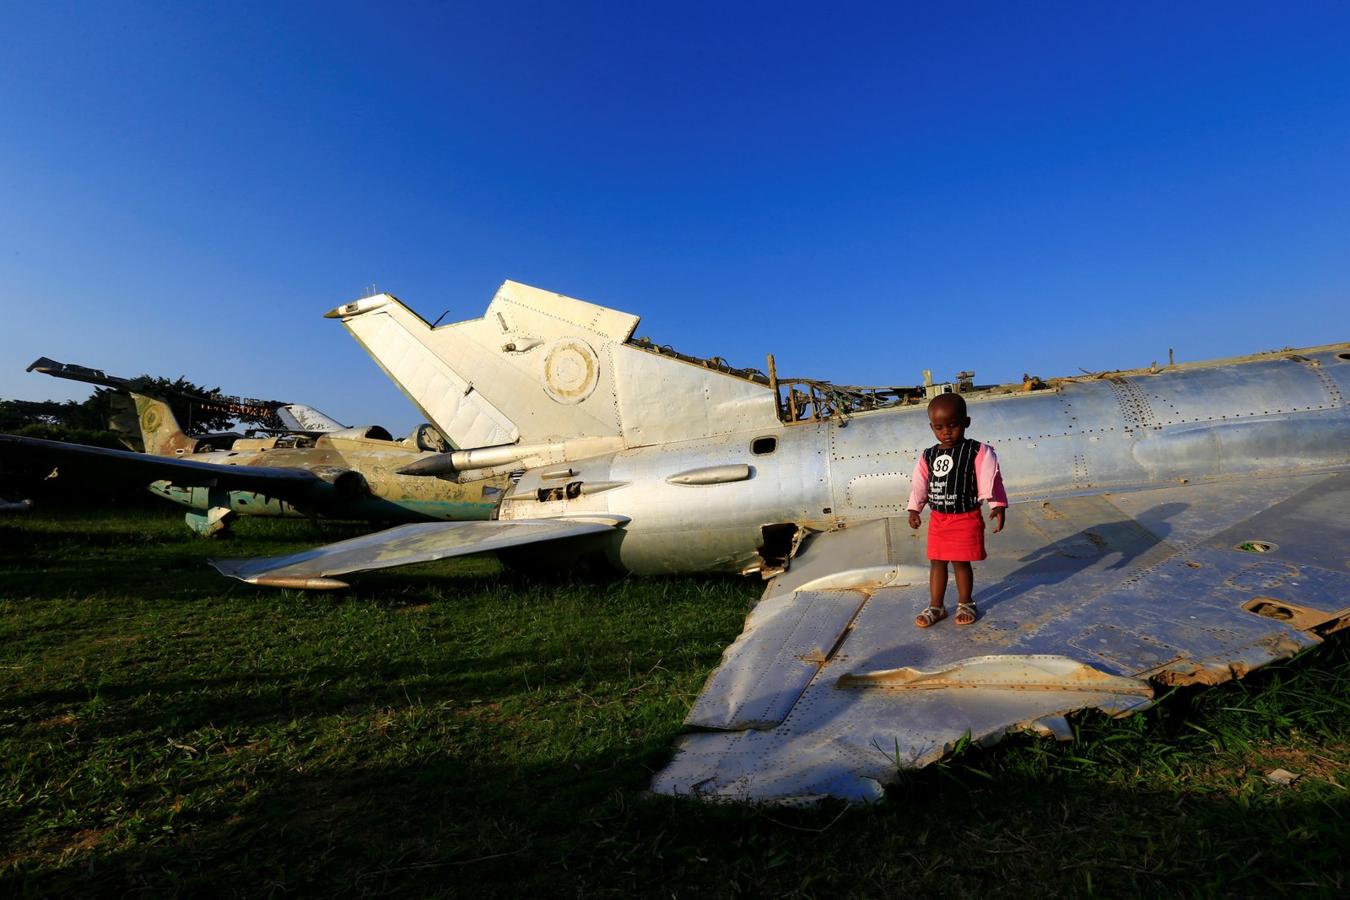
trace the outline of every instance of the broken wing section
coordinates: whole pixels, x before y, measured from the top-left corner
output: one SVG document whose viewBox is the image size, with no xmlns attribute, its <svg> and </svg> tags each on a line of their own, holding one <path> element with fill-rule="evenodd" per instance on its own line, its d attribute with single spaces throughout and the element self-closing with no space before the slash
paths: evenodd
<svg viewBox="0 0 1350 900">
<path fill-rule="evenodd" d="M 224 575 L 262 586 L 317 589 L 339 588 L 347 585 L 331 576 L 411 564 L 611 531 L 628 521 L 622 517 L 595 517 L 583 519 L 433 522 L 404 525 L 295 554 L 268 558 L 211 560 L 211 565 Z"/>
<path fill-rule="evenodd" d="M 941 669 L 909 671 L 927 689 L 908 689 L 855 674 L 853 682 L 823 671 L 779 725 L 771 729 L 699 733 L 683 736 L 671 763 L 652 780 L 655 792 L 724 801 L 800 805 L 831 797 L 857 803 L 877 802 L 902 769 L 923 767 L 942 758 L 967 736 L 978 744 L 993 743 L 1015 730 L 1061 735 L 1069 733 L 1065 714 L 1090 707 L 1119 716 L 1150 702 L 1152 692 L 1147 681 L 1108 675 L 1076 660 L 1062 656 L 1006 654 L 956 660 Z"/>
<path fill-rule="evenodd" d="M 801 591 L 766 599 L 757 605 L 747 619 L 744 633 L 707 683 L 686 720 L 690 724 L 727 729 L 771 728 L 782 722 L 829 657 L 867 598 L 863 591 L 841 590 L 837 591 Z"/>
<path fill-rule="evenodd" d="M 1294 654 L 1350 623 L 1350 572 L 1345 564 L 1350 528 L 1342 512 L 1350 502 L 1350 475 L 1339 474 L 1253 479 L 1013 505 L 1003 533 L 988 536 L 989 559 L 975 568 L 980 620 L 960 629 L 949 619 L 927 630 L 912 623 L 928 599 L 923 530 L 912 532 L 902 520 L 882 520 L 814 537 L 785 573 L 774 580 L 692 708 L 687 724 L 707 731 L 683 736 L 673 760 L 652 782 L 657 792 L 753 802 L 798 803 L 833 796 L 861 803 L 879 798 L 901 769 L 926 765 L 940 758 L 965 736 L 988 743 L 1015 729 L 1067 735 L 1066 714 L 1090 708 L 1118 716 L 1148 705 L 1155 685 L 1217 683 Z M 842 608 L 808 640 L 801 639 L 826 593 L 857 598 L 851 615 Z M 834 630 L 840 632 L 822 657 L 814 654 Z"/>
<path fill-rule="evenodd" d="M 167 481 L 178 486 L 205 486 L 262 493 L 288 501 L 313 500 L 331 490 L 331 485 L 309 471 L 295 468 L 215 464 L 175 457 L 169 457 L 11 435 L 0 434 L 0 457 L 67 470 L 73 470 L 90 479 L 120 479 L 147 484 L 157 481 Z"/>
<path fill-rule="evenodd" d="M 810 803 L 830 796 L 863 803 L 878 800 L 901 768 L 922 766 L 938 759 L 966 734 L 989 741 L 1018 726 L 1061 733 L 1063 713 L 1090 706 L 1120 713 L 1148 701 L 1152 693 L 1146 682 L 1104 673 L 1075 660 L 1043 654 L 960 656 L 973 648 L 958 645 L 945 653 L 912 652 L 914 602 L 926 598 L 927 567 L 916 565 L 908 526 L 897 520 L 877 520 L 844 530 L 815 535 L 785 574 L 773 580 L 686 717 L 686 724 L 704 731 L 681 738 L 674 760 L 652 780 L 655 792 L 743 802 Z"/>
</svg>

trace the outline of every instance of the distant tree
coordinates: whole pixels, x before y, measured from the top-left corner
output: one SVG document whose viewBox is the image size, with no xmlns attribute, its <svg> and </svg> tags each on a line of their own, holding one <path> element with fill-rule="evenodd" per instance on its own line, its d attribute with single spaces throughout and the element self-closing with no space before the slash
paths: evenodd
<svg viewBox="0 0 1350 900">
<path fill-rule="evenodd" d="M 27 425 L 41 424 L 75 428 L 100 430 L 104 427 L 101 415 L 91 407 L 75 401 L 44 401 L 0 400 L 0 431 L 12 432 Z"/>
</svg>

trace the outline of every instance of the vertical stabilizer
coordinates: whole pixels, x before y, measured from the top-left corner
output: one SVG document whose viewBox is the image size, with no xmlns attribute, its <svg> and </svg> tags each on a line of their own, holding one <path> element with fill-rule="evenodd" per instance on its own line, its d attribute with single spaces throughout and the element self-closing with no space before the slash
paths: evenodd
<svg viewBox="0 0 1350 900">
<path fill-rule="evenodd" d="M 629 341 L 639 321 L 637 316 L 507 280 L 498 290 L 483 317 L 434 328 L 390 294 L 379 294 L 341 306 L 325 314 L 340 321 L 377 363 L 457 449 L 597 439 L 617 448 L 667 440 L 693 439 L 746 427 L 776 424 L 774 395 L 768 385 L 640 347 Z"/>
<path fill-rule="evenodd" d="M 483 317 L 434 328 L 390 294 L 380 294 L 337 308 L 326 315 L 339 319 L 376 362 L 456 448 L 463 449 L 584 437 L 617 437 L 620 431 L 613 403 L 610 372 L 599 360 L 610 344 L 624 341 L 636 326 L 637 317 L 508 281 L 502 285 Z"/>
<path fill-rule="evenodd" d="M 186 435 L 168 404 L 161 400 L 141 394 L 130 392 L 135 404 L 145 453 L 154 455 L 177 456 L 192 453 L 197 441 Z"/>
</svg>

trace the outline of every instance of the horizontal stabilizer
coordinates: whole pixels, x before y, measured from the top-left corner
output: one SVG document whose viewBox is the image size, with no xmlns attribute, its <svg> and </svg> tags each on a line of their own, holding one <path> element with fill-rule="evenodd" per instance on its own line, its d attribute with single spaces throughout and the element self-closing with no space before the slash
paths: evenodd
<svg viewBox="0 0 1350 900">
<path fill-rule="evenodd" d="M 326 579 L 335 575 L 411 564 L 608 531 L 628 522 L 624 516 L 563 519 L 416 523 L 393 528 L 291 555 L 267 558 L 210 560 L 211 564 L 222 574 L 255 584 L 304 587 L 307 579 Z"/>
</svg>

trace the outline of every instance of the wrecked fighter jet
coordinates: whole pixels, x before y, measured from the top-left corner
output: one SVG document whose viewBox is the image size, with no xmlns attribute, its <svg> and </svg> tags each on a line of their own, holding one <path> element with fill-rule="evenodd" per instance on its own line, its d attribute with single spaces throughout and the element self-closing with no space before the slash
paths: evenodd
<svg viewBox="0 0 1350 900">
<path fill-rule="evenodd" d="M 1089 708 L 1122 715 L 1148 706 L 1160 685 L 1222 682 L 1311 646 L 1350 623 L 1350 409 L 1350 344 L 1014 384 L 978 386 L 969 372 L 948 383 L 865 389 L 777 375 L 770 356 L 767 374 L 685 355 L 634 336 L 636 316 L 507 281 L 480 318 L 434 328 L 389 294 L 370 296 L 330 311 L 458 449 L 421 459 L 402 471 L 442 478 L 513 477 L 490 521 L 411 524 L 284 558 L 214 561 L 220 572 L 254 583 L 316 579 L 332 585 L 345 573 L 512 546 L 538 556 L 597 557 L 636 573 L 720 571 L 762 576 L 767 588 L 692 707 L 676 756 L 652 781 L 656 792 L 752 802 L 798 803 L 830 796 L 860 803 L 878 799 L 900 769 L 934 762 L 964 737 L 987 742 L 1019 728 L 1065 737 L 1068 713 Z M 978 621 L 967 628 L 913 626 L 929 595 L 924 533 L 907 525 L 913 463 L 933 439 L 924 407 L 931 396 L 962 393 L 973 421 L 970 435 L 997 448 L 1012 506 L 977 575 Z"/>
<path fill-rule="evenodd" d="M 254 421 L 270 422 L 280 427 L 265 430 L 312 433 L 343 431 L 346 426 L 310 406 L 283 401 L 229 396 L 216 393 L 205 396 L 158 384 L 147 376 L 132 379 L 108 375 L 102 370 L 41 357 L 26 367 L 27 371 L 114 389 L 113 400 L 127 400 L 132 392 L 167 400 L 172 396 L 188 403 L 190 409 L 211 413 L 222 413 L 234 418 L 249 416 Z M 139 424 L 135 419 L 134 403 L 129 411 L 123 403 L 115 403 L 107 424 L 111 430 L 118 432 L 129 449 L 145 450 L 139 438 Z M 217 450 L 225 447 L 239 434 L 201 435 L 194 434 L 200 445 L 209 444 Z M 123 420 L 126 412 L 132 413 L 132 421 L 129 425 Z M 193 424 L 189 422 L 186 430 L 191 432 Z"/>
<path fill-rule="evenodd" d="M 322 430 L 284 431 L 248 437 L 235 434 L 192 436 L 185 433 L 168 403 L 130 380 L 103 375 L 102 371 L 58 363 L 44 358 L 33 364 L 35 370 L 126 391 L 133 402 L 142 453 L 0 434 L 0 456 L 53 466 L 58 475 L 73 471 L 89 476 L 145 482 L 151 492 L 188 508 L 185 519 L 192 530 L 211 537 L 227 533 L 234 516 L 317 517 L 382 522 L 418 522 L 454 519 L 482 520 L 490 517 L 507 483 L 505 476 L 457 481 L 404 476 L 397 469 L 434 455 L 448 444 L 428 425 L 397 441 L 382 426 L 345 427 L 309 407 L 287 404 L 283 423 L 316 426 Z"/>
</svg>

